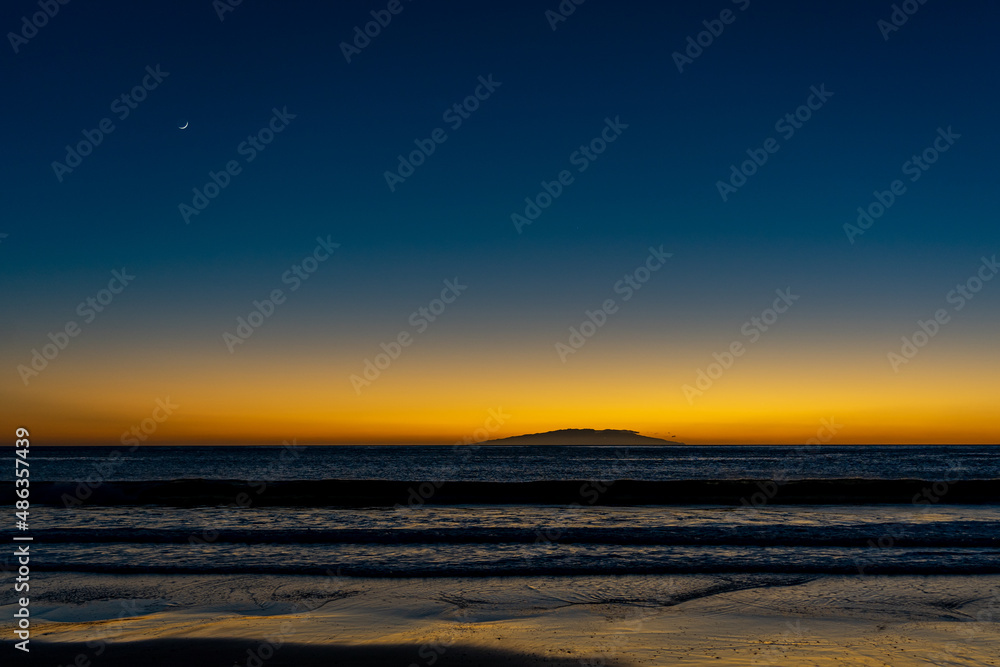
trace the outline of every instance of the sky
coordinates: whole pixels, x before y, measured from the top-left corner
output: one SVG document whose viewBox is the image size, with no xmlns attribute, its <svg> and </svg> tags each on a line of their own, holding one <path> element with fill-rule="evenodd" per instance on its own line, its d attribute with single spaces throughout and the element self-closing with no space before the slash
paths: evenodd
<svg viewBox="0 0 1000 667">
<path fill-rule="evenodd" d="M 692 443 L 1000 443 L 998 225 L 997 5 L 989 1 L 819 4 L 749 0 L 674 3 L 538 1 L 497 3 L 367 2 L 72 2 L 57 6 L 14 0 L 1 10 L 4 105 L 0 255 L 0 396 L 4 431 L 27 426 L 37 444 L 142 444 L 325 443 L 448 443 L 567 428 L 616 428 Z"/>
</svg>

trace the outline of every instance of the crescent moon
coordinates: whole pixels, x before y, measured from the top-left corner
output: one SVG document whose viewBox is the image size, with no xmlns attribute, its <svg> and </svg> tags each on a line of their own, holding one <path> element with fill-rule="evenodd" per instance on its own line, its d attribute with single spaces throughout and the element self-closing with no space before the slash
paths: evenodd
<svg viewBox="0 0 1000 667">
<path fill-rule="evenodd" d="M 182 130 L 187 128 L 189 124 L 189 122 L 185 122 L 184 125 L 178 127 Z"/>
</svg>

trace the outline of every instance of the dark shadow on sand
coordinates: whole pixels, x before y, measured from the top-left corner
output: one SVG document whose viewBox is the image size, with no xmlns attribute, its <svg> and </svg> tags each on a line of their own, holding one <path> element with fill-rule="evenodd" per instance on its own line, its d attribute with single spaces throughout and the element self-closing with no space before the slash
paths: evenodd
<svg viewBox="0 0 1000 667">
<path fill-rule="evenodd" d="M 81 643 L 49 643 L 32 640 L 29 655 L 15 650 L 11 642 L 5 641 L 1 650 L 5 656 L 26 657 L 24 664 L 52 667 L 89 663 L 77 661 L 82 654 L 94 667 L 320 667 L 407 667 L 411 665 L 442 667 L 467 667 L 473 665 L 483 667 L 548 665 L 558 667 L 578 667 L 582 664 L 600 664 L 609 667 L 626 667 L 629 663 L 594 654 L 572 653 L 563 658 L 457 644 L 442 646 L 407 644 L 350 646 L 335 644 L 299 644 L 285 643 L 275 647 L 262 640 L 238 639 L 158 639 L 154 640 L 108 644 L 101 655 L 97 655 L 98 648 Z"/>
</svg>

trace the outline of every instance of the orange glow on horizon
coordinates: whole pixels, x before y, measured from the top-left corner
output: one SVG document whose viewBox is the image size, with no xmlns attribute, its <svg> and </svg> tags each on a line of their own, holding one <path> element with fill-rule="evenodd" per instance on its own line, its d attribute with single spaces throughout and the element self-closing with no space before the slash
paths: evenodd
<svg viewBox="0 0 1000 667">
<path fill-rule="evenodd" d="M 422 354 L 403 359 L 358 394 L 348 378 L 361 368 L 356 356 L 318 361 L 307 351 L 296 357 L 271 357 L 263 344 L 238 361 L 212 350 L 186 354 L 182 360 L 140 360 L 120 353 L 113 364 L 70 358 L 26 388 L 0 390 L 0 396 L 38 444 L 119 444 L 132 427 L 154 426 L 144 444 L 277 444 L 294 439 L 300 443 L 454 443 L 466 439 L 496 438 L 568 428 L 630 429 L 645 435 L 695 444 L 800 444 L 818 436 L 825 420 L 838 424 L 829 444 L 996 444 L 1000 426 L 1000 388 L 992 379 L 1000 370 L 997 358 L 971 346 L 960 356 L 934 355 L 932 351 L 898 374 L 879 364 L 885 353 L 822 356 L 804 348 L 774 346 L 755 350 L 689 402 L 682 387 L 695 384 L 697 365 L 653 356 L 648 351 L 622 349 L 576 358 L 564 365 L 547 348 L 508 362 L 504 355 L 456 354 L 453 348 L 426 345 Z M 151 421 L 160 399 L 179 406 L 161 422 Z M 703 361 L 706 355 L 685 351 L 682 358 Z M 502 424 L 490 419 L 492 410 L 504 413 Z"/>
</svg>

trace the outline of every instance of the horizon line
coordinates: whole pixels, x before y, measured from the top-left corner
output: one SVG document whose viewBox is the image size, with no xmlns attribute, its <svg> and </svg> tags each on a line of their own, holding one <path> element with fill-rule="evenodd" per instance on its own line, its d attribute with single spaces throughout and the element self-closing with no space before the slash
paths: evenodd
<svg viewBox="0 0 1000 667">
<path fill-rule="evenodd" d="M 32 447 L 122 447 L 134 450 L 151 447 L 287 447 L 380 446 L 420 446 L 465 447 L 490 445 L 508 438 L 468 442 L 420 441 L 343 441 L 337 442 L 321 441 L 299 442 L 248 441 L 231 442 L 227 441 L 207 442 L 191 441 L 146 443 L 136 446 L 89 441 L 73 442 L 32 442 Z M 850 447 L 883 446 L 917 447 L 922 446 L 1000 446 L 1000 442 L 874 442 L 852 443 L 822 443 L 818 444 L 769 442 L 665 442 L 645 444 L 566 444 L 548 443 L 491 445 L 501 447 L 683 447 L 741 446 L 750 447 Z"/>
</svg>

